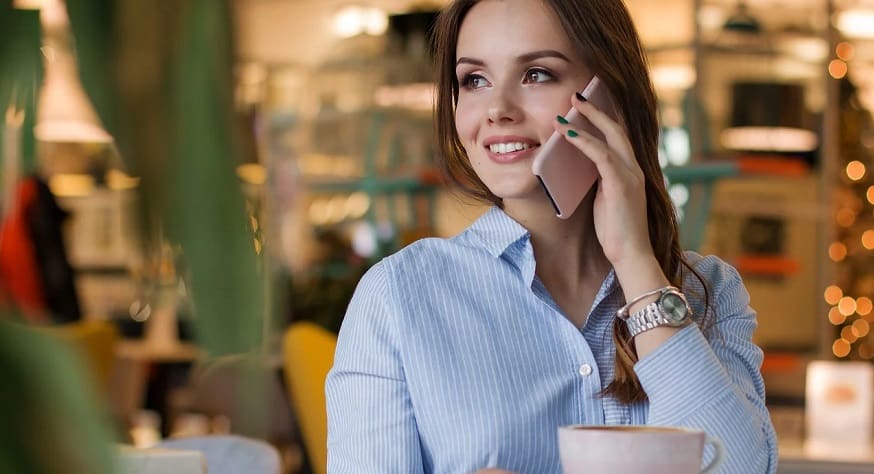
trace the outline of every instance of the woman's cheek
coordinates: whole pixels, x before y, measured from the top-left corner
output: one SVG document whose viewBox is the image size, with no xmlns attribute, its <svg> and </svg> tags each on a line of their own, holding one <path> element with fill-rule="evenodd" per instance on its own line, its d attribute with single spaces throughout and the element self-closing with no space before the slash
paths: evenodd
<svg viewBox="0 0 874 474">
<path fill-rule="evenodd" d="M 570 99 L 571 90 L 567 95 L 561 94 L 553 94 L 535 98 L 524 105 L 525 109 L 530 117 L 536 121 L 540 125 L 544 125 L 551 130 L 554 119 L 557 114 L 566 115 L 572 106 Z"/>
<path fill-rule="evenodd" d="M 473 117 L 471 112 L 468 108 L 459 106 L 456 110 L 456 130 L 462 142 L 466 143 L 475 142 L 476 136 L 476 126 L 477 120 Z"/>
</svg>

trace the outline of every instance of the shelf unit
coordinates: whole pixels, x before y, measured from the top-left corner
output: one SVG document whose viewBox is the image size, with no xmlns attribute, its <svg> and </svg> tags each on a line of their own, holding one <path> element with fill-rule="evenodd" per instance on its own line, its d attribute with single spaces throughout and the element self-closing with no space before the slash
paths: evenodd
<svg viewBox="0 0 874 474">
<path fill-rule="evenodd" d="M 773 335 L 787 326 L 786 315 L 778 312 L 771 301 L 804 301 L 794 317 L 807 322 L 804 335 L 793 335 L 795 348 L 822 352 L 823 341 L 819 340 L 824 318 L 821 291 L 829 274 L 828 263 L 822 258 L 830 241 L 823 224 L 828 222 L 830 184 L 822 177 L 830 173 L 828 161 L 835 156 L 828 119 L 834 104 L 826 66 L 834 37 L 828 23 L 817 19 L 829 18 L 830 0 L 813 0 L 788 4 L 769 1 L 749 2 L 751 16 L 758 22 L 758 33 L 739 32 L 745 25 L 728 26 L 739 2 L 724 0 L 690 0 L 691 37 L 682 42 L 672 38 L 659 44 L 648 44 L 648 54 L 654 70 L 668 66 L 689 68 L 692 72 L 688 89 L 664 91 L 656 80 L 665 127 L 677 127 L 688 132 L 690 163 L 664 169 L 670 185 L 688 185 L 688 200 L 684 208 L 680 235 L 685 247 L 719 255 L 739 267 L 760 318 L 760 334 L 768 346 L 774 342 Z M 717 137 L 729 125 L 732 109 L 732 83 L 743 80 L 802 84 L 806 109 L 811 113 L 811 129 L 817 131 L 821 142 L 815 153 L 767 155 L 725 149 Z M 749 168 L 751 163 L 769 162 L 789 166 L 778 169 Z M 749 242 L 753 229 L 769 244 L 757 247 Z M 811 208 L 809 212 L 795 212 L 793 201 Z M 739 205 L 739 196 L 758 196 Z M 766 251 L 774 254 L 750 254 L 754 251 Z"/>
</svg>

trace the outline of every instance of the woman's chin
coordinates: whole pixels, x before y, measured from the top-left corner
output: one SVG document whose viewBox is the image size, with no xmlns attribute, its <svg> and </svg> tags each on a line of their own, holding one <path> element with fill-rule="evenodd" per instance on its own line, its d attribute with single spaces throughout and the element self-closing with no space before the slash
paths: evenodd
<svg viewBox="0 0 874 474">
<path fill-rule="evenodd" d="M 548 199 L 545 193 L 538 183 L 534 182 L 528 185 L 514 187 L 504 186 L 499 186 L 490 188 L 493 194 L 505 201 L 513 201 L 521 203 L 536 204 L 542 201 L 547 202 Z"/>
</svg>

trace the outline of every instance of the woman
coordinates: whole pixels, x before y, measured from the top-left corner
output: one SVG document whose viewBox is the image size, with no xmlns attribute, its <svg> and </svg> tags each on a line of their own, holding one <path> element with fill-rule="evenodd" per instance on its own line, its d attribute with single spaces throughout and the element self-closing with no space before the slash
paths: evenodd
<svg viewBox="0 0 874 474">
<path fill-rule="evenodd" d="M 559 473 L 556 428 L 572 424 L 646 424 L 696 427 L 722 440 L 727 452 L 724 473 L 775 472 L 776 443 L 764 401 L 760 350 L 750 341 L 756 318 L 737 272 L 722 261 L 679 250 L 676 220 L 657 160 L 656 102 L 638 37 L 622 0 L 457 0 L 443 11 L 436 27 L 438 80 L 437 127 L 441 156 L 451 177 L 471 194 L 495 205 L 454 239 L 423 239 L 375 265 L 359 283 L 341 329 L 334 365 L 327 382 L 330 472 L 383 473 L 437 472 L 457 473 L 496 468 L 523 473 Z M 559 219 L 531 170 L 533 157 L 555 130 L 595 163 L 601 178 L 568 220 Z M 615 119 L 574 94 L 597 74 L 612 97 L 619 115 Z M 573 106 L 606 136 L 603 141 L 557 117 Z M 663 304 L 670 298 L 678 312 L 674 322 L 649 329 L 633 322 L 647 314 L 670 319 Z M 693 317 L 686 315 L 683 294 L 687 295 Z M 616 318 L 620 309 L 631 317 Z"/>
</svg>

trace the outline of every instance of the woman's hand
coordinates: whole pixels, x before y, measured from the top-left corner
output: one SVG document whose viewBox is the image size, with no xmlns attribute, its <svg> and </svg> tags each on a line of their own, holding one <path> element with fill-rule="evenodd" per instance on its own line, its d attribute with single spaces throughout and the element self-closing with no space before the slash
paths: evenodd
<svg viewBox="0 0 874 474">
<path fill-rule="evenodd" d="M 592 104 L 573 97 L 574 107 L 604 134 L 606 141 L 601 140 L 582 130 L 556 123 L 556 130 L 564 133 L 565 139 L 579 149 L 594 162 L 601 176 L 593 206 L 595 233 L 606 256 L 614 268 L 627 301 L 654 289 L 666 286 L 669 282 L 655 257 L 649 237 L 644 174 L 636 160 L 632 146 L 622 126 Z M 674 328 L 658 328 L 645 332 L 636 338 L 638 356 L 643 357 L 678 330 Z M 631 310 L 632 314 L 656 299 L 652 296 L 639 302 Z"/>
<path fill-rule="evenodd" d="M 588 101 L 581 101 L 576 95 L 572 99 L 575 108 L 606 136 L 604 142 L 583 130 L 556 122 L 554 127 L 570 143 L 579 149 L 592 160 L 601 176 L 594 202 L 594 221 L 596 234 L 606 256 L 614 267 L 628 266 L 622 263 L 653 259 L 653 252 L 649 237 L 647 217 L 644 175 L 636 160 L 632 146 L 623 127 Z"/>
</svg>

